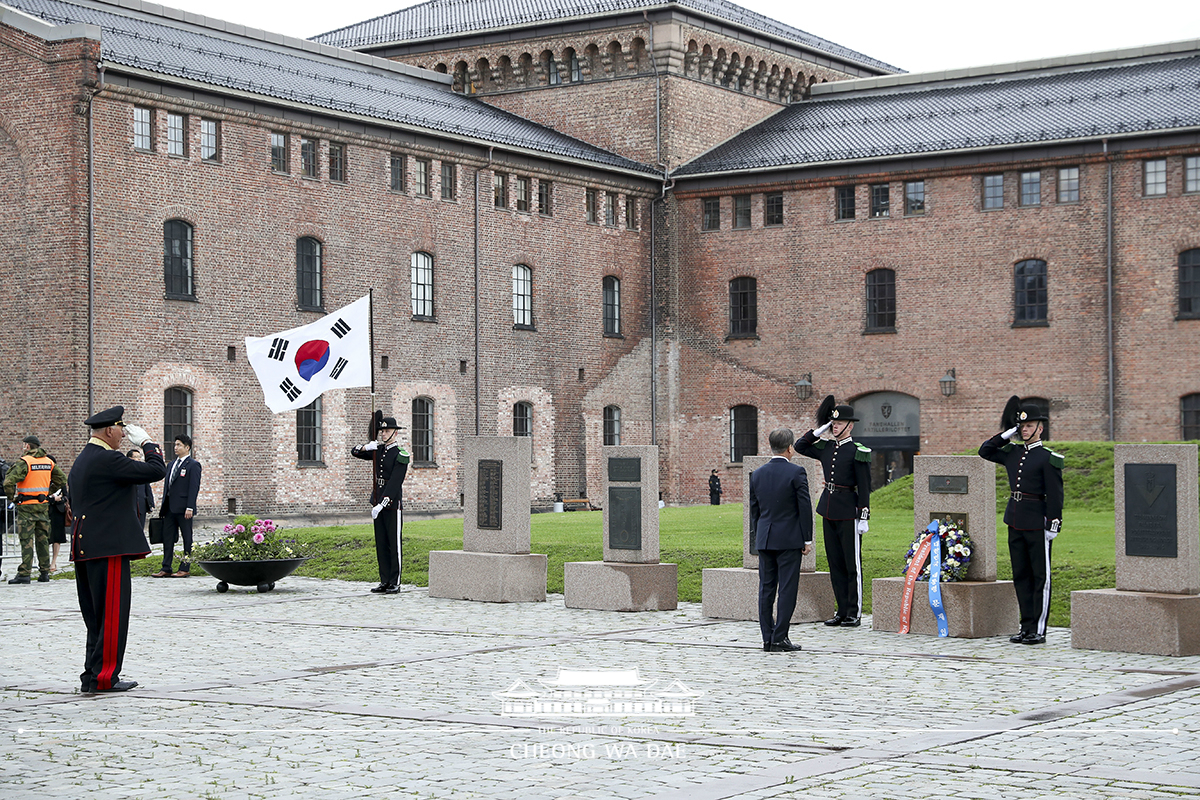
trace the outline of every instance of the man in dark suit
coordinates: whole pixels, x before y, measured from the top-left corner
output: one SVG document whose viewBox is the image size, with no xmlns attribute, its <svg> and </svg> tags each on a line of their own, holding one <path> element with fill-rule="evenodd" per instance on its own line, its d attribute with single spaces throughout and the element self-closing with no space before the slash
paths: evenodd
<svg viewBox="0 0 1200 800">
<path fill-rule="evenodd" d="M 161 569 L 151 577 L 188 577 L 190 573 L 190 562 L 193 540 L 193 519 L 197 503 L 202 471 L 200 463 L 191 456 L 192 440 L 188 434 L 178 434 L 174 440 L 175 459 L 168 465 L 160 514 L 163 519 L 163 560 Z M 172 572 L 173 566 L 174 546 L 178 535 L 182 533 L 183 551 L 178 572 Z"/>
<path fill-rule="evenodd" d="M 377 594 L 395 594 L 400 592 L 402 565 L 402 513 L 403 503 L 402 486 L 410 461 L 409 453 L 401 446 L 397 437 L 400 427 L 393 417 L 382 417 L 377 426 L 377 439 L 352 449 L 351 454 L 356 458 L 375 461 L 371 498 L 380 585 L 370 590 Z"/>
<path fill-rule="evenodd" d="M 125 691 L 137 685 L 136 681 L 119 680 L 128 630 L 131 588 L 130 559 L 145 557 L 151 551 L 136 517 L 135 495 L 141 485 L 161 480 L 166 471 L 160 449 L 140 427 L 122 423 L 123 407 L 117 405 L 85 420 L 93 435 L 75 461 L 68 478 L 70 501 L 74 516 L 71 546 L 80 608 L 87 630 L 85 665 L 81 678 L 81 694 Z M 117 449 L 125 436 L 144 450 L 145 464 L 129 459 Z"/>
<path fill-rule="evenodd" d="M 769 442 L 774 458 L 750 474 L 750 521 L 756 537 L 760 573 L 759 616 L 764 652 L 797 652 L 802 648 L 790 642 L 788 634 L 791 619 L 796 604 L 801 558 L 812 550 L 812 508 L 805 468 L 792 463 L 794 434 L 790 429 L 780 428 L 771 432 Z"/>
</svg>

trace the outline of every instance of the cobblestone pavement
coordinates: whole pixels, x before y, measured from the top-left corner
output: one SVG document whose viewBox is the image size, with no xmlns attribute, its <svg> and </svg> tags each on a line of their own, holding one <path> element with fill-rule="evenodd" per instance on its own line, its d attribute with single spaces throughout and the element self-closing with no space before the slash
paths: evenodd
<svg viewBox="0 0 1200 800">
<path fill-rule="evenodd" d="M 756 623 L 706 620 L 695 603 L 673 612 L 631 614 L 565 609 L 560 595 L 545 603 L 501 605 L 432 599 L 419 588 L 394 596 L 370 595 L 367 584 L 289 577 L 267 595 L 236 588 L 218 595 L 211 579 L 134 580 L 133 616 L 123 677 L 141 682 L 130 693 L 83 698 L 77 691 L 84 635 L 71 580 L 0 588 L 0 716 L 0 798 L 367 798 L 675 798 L 687 800 L 805 798 L 1200 798 L 1200 660 L 1072 650 L 1068 630 L 1053 630 L 1045 647 L 1012 646 L 1006 639 L 957 640 L 808 625 L 792 628 L 801 654 L 763 654 Z M 669 716 L 504 716 L 501 694 L 512 688 L 545 694 L 560 670 L 636 669 L 650 694 L 683 687 L 695 693 L 693 714 Z"/>
</svg>

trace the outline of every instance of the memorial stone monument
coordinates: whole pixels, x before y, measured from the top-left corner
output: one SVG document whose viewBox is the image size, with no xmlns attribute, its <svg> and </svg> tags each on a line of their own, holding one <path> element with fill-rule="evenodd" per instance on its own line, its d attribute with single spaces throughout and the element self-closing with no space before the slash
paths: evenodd
<svg viewBox="0 0 1200 800">
<path fill-rule="evenodd" d="M 709 618 L 758 621 L 758 551 L 755 546 L 755 533 L 750 524 L 749 478 L 753 470 L 769 461 L 772 456 L 745 456 L 743 463 L 743 567 L 702 569 L 702 614 Z M 816 548 L 823 546 L 820 517 L 814 513 L 822 488 L 819 462 L 811 462 L 816 465 L 817 477 L 813 479 L 813 468 L 808 464 L 803 464 L 808 475 L 810 492 L 814 514 L 814 549 L 807 555 L 802 557 L 796 607 L 792 617 L 792 623 L 808 623 L 831 618 L 837 609 L 828 572 L 815 572 Z"/>
<path fill-rule="evenodd" d="M 603 500 L 603 562 L 567 562 L 564 566 L 564 593 L 566 607 L 618 611 L 675 610 L 678 606 L 677 564 L 659 562 L 658 447 L 652 446 L 607 446 L 602 448 Z"/>
<path fill-rule="evenodd" d="M 1200 655 L 1200 500 L 1198 490 L 1197 444 L 1119 444 L 1114 447 L 1115 552 L 1115 588 L 1071 592 L 1071 645 L 1076 648 L 1175 656 Z M 1069 519 L 1057 542 L 1070 535 Z"/>
<path fill-rule="evenodd" d="M 531 440 L 527 437 L 467 437 L 464 442 L 464 545 L 462 551 L 431 551 L 429 555 L 429 596 L 491 602 L 537 602 L 546 600 L 547 555 L 530 553 L 531 465 Z"/>
<path fill-rule="evenodd" d="M 995 465 L 976 456 L 918 456 L 914 457 L 914 534 L 935 519 L 951 519 L 963 527 L 971 539 L 974 550 L 965 581 L 943 581 L 940 585 L 950 636 L 960 638 L 979 638 L 1011 634 L 1019 627 L 1020 615 L 1012 581 L 997 581 L 996 476 Z M 872 630 L 898 632 L 905 579 L 901 576 L 872 579 Z M 937 635 L 937 623 L 928 603 L 928 582 L 917 582 L 912 602 L 910 633 Z M 896 554 L 897 571 L 903 571 L 904 551 Z"/>
</svg>

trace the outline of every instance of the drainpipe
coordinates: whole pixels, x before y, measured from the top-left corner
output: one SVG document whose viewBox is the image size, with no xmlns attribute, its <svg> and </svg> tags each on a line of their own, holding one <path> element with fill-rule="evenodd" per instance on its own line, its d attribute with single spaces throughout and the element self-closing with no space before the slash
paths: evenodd
<svg viewBox="0 0 1200 800">
<path fill-rule="evenodd" d="M 1103 151 L 1106 157 L 1107 173 L 1106 206 L 1106 278 L 1107 298 L 1106 321 L 1107 371 L 1108 441 L 1115 441 L 1115 374 L 1114 351 L 1114 294 L 1113 283 L 1114 277 L 1113 170 L 1112 160 L 1108 148 L 1108 139 L 1103 139 Z"/>
<path fill-rule="evenodd" d="M 482 167 L 477 167 L 474 173 L 473 185 L 474 205 L 474 365 L 474 395 L 475 417 L 475 435 L 479 437 L 481 429 L 480 400 L 481 395 L 480 372 L 480 274 L 479 248 L 480 228 L 479 187 L 479 174 Z M 492 166 L 493 148 L 489 146 L 487 166 Z"/>
<path fill-rule="evenodd" d="M 88 207 L 87 238 L 87 259 L 88 281 L 87 314 L 87 385 L 88 417 L 94 413 L 94 371 L 95 367 L 94 338 L 95 257 L 94 171 L 94 133 L 93 106 L 94 98 L 104 88 L 104 65 L 102 61 L 98 63 L 98 87 L 88 96 L 87 119 Z"/>
<path fill-rule="evenodd" d="M 651 443 L 657 446 L 657 326 L 656 261 L 657 252 L 656 201 L 651 201 L 650 297 L 649 301 L 651 344 L 650 361 Z M 643 17 L 647 27 L 651 65 L 654 73 L 656 89 L 655 118 L 656 166 L 663 170 L 663 188 L 659 201 L 664 201 L 668 185 L 669 175 L 662 158 L 661 95 L 661 76 L 658 70 L 654 47 L 653 25 L 649 22 L 647 10 L 643 9 Z"/>
</svg>

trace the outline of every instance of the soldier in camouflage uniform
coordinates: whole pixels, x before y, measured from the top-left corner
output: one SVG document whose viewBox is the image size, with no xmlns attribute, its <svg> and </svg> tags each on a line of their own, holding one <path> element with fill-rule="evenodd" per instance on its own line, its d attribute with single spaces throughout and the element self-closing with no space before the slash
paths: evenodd
<svg viewBox="0 0 1200 800">
<path fill-rule="evenodd" d="M 10 580 L 9 584 L 29 584 L 35 550 L 38 558 L 39 582 L 49 581 L 50 567 L 49 539 L 50 535 L 49 496 L 57 492 L 66 485 L 66 477 L 62 471 L 46 454 L 38 438 L 31 435 L 23 439 L 24 453 L 6 474 L 3 487 L 5 495 L 16 504 L 18 535 L 21 543 L 22 561 L 16 577 Z"/>
</svg>

